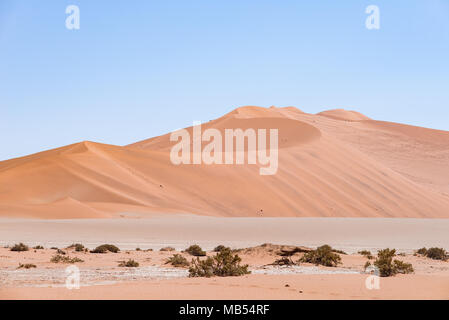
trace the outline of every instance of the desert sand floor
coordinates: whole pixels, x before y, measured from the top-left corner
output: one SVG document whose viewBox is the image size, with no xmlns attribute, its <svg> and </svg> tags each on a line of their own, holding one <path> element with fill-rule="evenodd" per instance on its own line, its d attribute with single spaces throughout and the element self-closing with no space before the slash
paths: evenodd
<svg viewBox="0 0 449 320">
<path fill-rule="evenodd" d="M 4 246 L 20 242 L 24 242 L 32 246 L 37 245 L 62 247 L 79 242 L 91 248 L 104 243 L 113 243 L 123 249 L 150 248 L 156 250 L 166 246 L 173 246 L 180 251 L 193 242 L 200 245 L 208 251 L 221 244 L 235 248 L 255 246 L 266 242 L 289 245 L 301 245 L 314 247 L 327 244 L 350 253 L 356 252 L 361 249 L 375 250 L 390 247 L 410 253 L 414 250 L 424 246 L 429 247 L 433 246 L 449 248 L 449 219 L 377 218 L 237 218 L 226 218 L 168 214 L 149 218 L 87 219 L 59 220 L 21 219 L 0 218 L 0 245 Z"/>
<path fill-rule="evenodd" d="M 344 218 L 221 218 L 172 215 L 147 219 L 130 218 L 87 220 L 56 220 L 0 219 L 0 240 L 3 247 L 21 242 L 30 246 L 41 245 L 46 249 L 15 252 L 0 247 L 0 299 L 449 299 L 449 262 L 439 261 L 413 255 L 414 250 L 426 246 L 449 248 L 449 220 L 426 219 Z M 242 249 L 238 251 L 243 263 L 248 264 L 252 274 L 241 277 L 213 278 L 188 278 L 188 269 L 171 267 L 164 262 L 176 252 L 191 260 L 191 256 L 181 251 L 195 243 L 199 244 L 213 256 L 212 248 L 220 244 Z M 362 249 L 369 249 L 374 255 L 379 248 L 396 248 L 401 255 L 396 258 L 412 264 L 415 270 L 413 274 L 380 279 L 380 290 L 368 290 L 365 285 L 364 263 L 368 260 L 356 252 Z M 343 263 L 336 268 L 322 267 L 307 264 L 291 267 L 270 266 L 279 256 L 280 244 L 311 247 L 327 244 L 350 254 L 341 256 Z M 80 270 L 81 289 L 76 290 L 65 289 L 66 267 L 70 264 L 54 263 L 49 261 L 57 252 L 50 247 L 62 248 L 67 256 L 80 258 L 84 261 L 75 264 Z M 72 243 L 81 243 L 91 249 L 100 244 L 107 243 L 116 244 L 122 251 L 118 253 L 94 254 L 65 248 Z M 133 259 L 139 263 L 139 268 L 124 268 L 118 266 L 119 262 Z M 35 264 L 36 268 L 26 269 L 18 268 L 19 264 Z M 173 246 L 177 251 L 159 251 L 160 247 Z M 293 257 L 294 262 L 301 257 L 300 253 Z"/>
<path fill-rule="evenodd" d="M 328 267 L 316 266 L 305 263 L 295 266 L 270 266 L 279 256 L 281 246 L 268 244 L 237 251 L 243 263 L 248 264 L 252 274 L 240 277 L 189 278 L 187 269 L 171 267 L 164 262 L 175 252 L 134 250 L 122 251 L 118 253 L 96 254 L 85 252 L 76 252 L 72 249 L 64 249 L 66 256 L 77 257 L 84 261 L 75 264 L 80 270 L 80 288 L 69 290 L 65 287 L 66 274 L 65 269 L 69 264 L 50 262 L 51 257 L 57 253 L 55 249 L 30 250 L 26 252 L 13 252 L 6 248 L 0 248 L 0 299 L 449 299 L 449 262 L 438 261 L 419 256 L 401 254 L 397 259 L 413 264 L 415 270 L 414 274 L 396 276 L 388 278 L 380 278 L 379 289 L 368 289 L 365 284 L 368 277 L 363 271 L 367 258 L 359 254 L 347 255 L 341 254 L 342 262 L 338 267 Z M 138 261 L 140 265 L 136 268 L 119 267 L 117 263 L 128 259 Z M 17 268 L 19 264 L 32 263 L 37 267 L 30 269 Z M 297 253 L 291 259 L 296 262 L 303 253 Z M 188 259 L 193 257 L 184 252 L 177 252 Z M 209 257 L 215 253 L 208 252 Z"/>
<path fill-rule="evenodd" d="M 442 299 L 449 300 L 449 277 L 413 275 L 403 275 L 392 278 L 381 278 L 380 290 L 368 290 L 365 286 L 366 275 L 295 275 L 291 276 L 277 275 L 251 275 L 243 277 L 219 278 L 190 278 L 175 280 L 148 281 L 135 283 L 125 283 L 113 285 L 102 285 L 86 287 L 82 287 L 78 290 L 68 290 L 64 288 L 0 288 L 0 299 L 206 299 L 293 299 L 297 300 L 304 299 Z"/>
</svg>

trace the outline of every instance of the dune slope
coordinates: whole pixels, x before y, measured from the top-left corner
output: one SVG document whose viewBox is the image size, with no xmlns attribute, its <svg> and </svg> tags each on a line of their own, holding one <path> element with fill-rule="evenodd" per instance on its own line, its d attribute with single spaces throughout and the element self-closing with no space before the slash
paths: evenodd
<svg viewBox="0 0 449 320">
<path fill-rule="evenodd" d="M 341 119 L 341 111 L 336 118 L 334 112 L 329 116 L 307 114 L 293 107 L 279 108 L 241 107 L 218 119 L 203 124 L 202 129 L 215 128 L 224 134 L 224 130 L 238 128 L 279 129 L 279 161 L 277 174 L 269 176 L 259 175 L 259 164 L 224 165 L 212 164 L 173 165 L 168 154 L 175 143 L 170 141 L 169 134 L 149 139 L 127 146 L 117 146 L 88 142 L 84 142 L 20 158 L 0 162 L 0 217 L 65 218 L 93 218 L 114 217 L 124 213 L 188 213 L 221 216 L 408 217 L 449 218 L 449 173 L 442 168 L 449 166 L 449 132 L 440 131 L 371 120 L 363 115 L 350 113 L 351 119 Z M 192 135 L 192 128 L 186 130 Z"/>
</svg>

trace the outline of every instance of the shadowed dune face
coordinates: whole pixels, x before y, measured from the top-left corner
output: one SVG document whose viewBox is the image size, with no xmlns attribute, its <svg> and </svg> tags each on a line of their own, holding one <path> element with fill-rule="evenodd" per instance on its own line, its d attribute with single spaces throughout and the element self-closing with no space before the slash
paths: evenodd
<svg viewBox="0 0 449 320">
<path fill-rule="evenodd" d="M 333 110 L 327 114 L 311 115 L 294 108 L 278 108 L 242 107 L 218 119 L 202 124 L 203 129 L 214 128 L 222 132 L 226 129 L 279 129 L 279 165 L 277 173 L 271 176 L 260 176 L 258 164 L 224 165 L 175 165 L 171 163 L 169 153 L 175 142 L 171 142 L 169 134 L 146 140 L 124 147 L 87 142 L 80 143 L 16 159 L 0 162 L 0 217 L 71 218 L 98 218 L 118 216 L 122 212 L 131 212 L 140 214 L 185 212 L 204 215 L 227 216 L 376 217 L 432 217 L 449 218 L 449 170 L 442 170 L 449 166 L 449 132 L 440 131 L 371 120 L 363 115 Z M 192 134 L 191 126 L 187 131 Z"/>
</svg>

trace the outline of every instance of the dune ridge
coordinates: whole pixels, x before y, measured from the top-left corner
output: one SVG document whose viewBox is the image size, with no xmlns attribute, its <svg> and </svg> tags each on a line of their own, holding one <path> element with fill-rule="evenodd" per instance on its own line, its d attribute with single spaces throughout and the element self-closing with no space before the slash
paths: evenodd
<svg viewBox="0 0 449 320">
<path fill-rule="evenodd" d="M 86 141 L 20 158 L 0 162 L 0 217 L 27 217 L 47 219 L 92 218 L 119 217 L 123 212 L 136 213 L 141 215 L 181 213 L 229 217 L 252 216 L 291 217 L 380 217 L 449 218 L 449 132 L 373 120 L 359 113 L 333 110 L 315 115 L 305 113 L 293 107 L 281 108 L 272 107 L 268 108 L 250 106 L 238 108 L 218 119 L 202 124 L 202 128 L 215 128 L 221 131 L 227 128 L 279 128 L 279 166 L 277 174 L 272 176 L 260 176 L 258 165 L 172 165 L 168 154 L 172 145 L 167 134 L 124 146 L 109 145 Z"/>
</svg>

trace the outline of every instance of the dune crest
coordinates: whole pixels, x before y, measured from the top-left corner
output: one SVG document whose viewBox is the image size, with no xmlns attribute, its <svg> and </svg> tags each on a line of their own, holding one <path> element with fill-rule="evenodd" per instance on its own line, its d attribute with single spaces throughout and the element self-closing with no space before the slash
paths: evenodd
<svg viewBox="0 0 449 320">
<path fill-rule="evenodd" d="M 118 217 L 126 212 L 143 216 L 150 214 L 188 213 L 217 216 L 328 217 L 416 217 L 449 218 L 449 174 L 439 172 L 449 166 L 449 132 L 421 128 L 371 120 L 359 113 L 344 111 L 328 111 L 315 115 L 305 113 L 293 107 L 281 108 L 264 108 L 251 106 L 239 108 L 215 120 L 202 124 L 202 129 L 213 128 L 220 130 L 238 128 L 268 129 L 279 128 L 279 169 L 274 176 L 260 176 L 258 164 L 226 165 L 175 165 L 170 162 L 170 149 L 175 143 L 169 140 L 170 133 L 126 146 L 116 146 L 86 141 L 20 158 L 0 162 L 0 217 L 32 217 L 45 219 Z M 193 132 L 189 126 L 186 131 Z"/>
<path fill-rule="evenodd" d="M 334 110 L 329 110 L 318 113 L 317 115 L 319 115 L 339 120 L 352 121 L 356 121 L 371 120 L 370 118 L 358 112 L 342 109 L 332 109 Z"/>
</svg>

